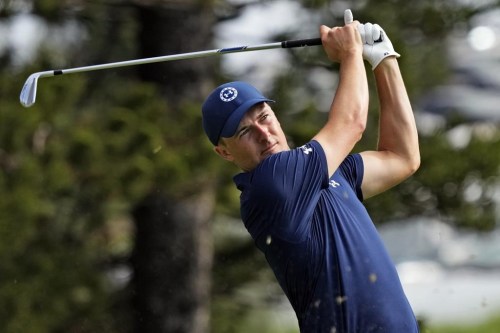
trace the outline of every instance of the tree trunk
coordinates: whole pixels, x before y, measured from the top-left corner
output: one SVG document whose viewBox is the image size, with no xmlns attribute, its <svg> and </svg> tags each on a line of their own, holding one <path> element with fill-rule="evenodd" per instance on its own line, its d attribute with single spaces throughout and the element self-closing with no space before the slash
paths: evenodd
<svg viewBox="0 0 500 333">
<path fill-rule="evenodd" d="M 134 290 L 134 307 L 136 315 L 136 332 L 145 333 L 204 333 L 209 331 L 209 304 L 212 258 L 212 236 L 209 221 L 214 209 L 214 193 L 213 185 L 200 185 L 196 195 L 184 198 L 167 194 L 170 189 L 165 188 L 162 193 L 154 192 L 135 208 L 134 214 L 137 236 L 132 261 L 134 272 L 133 286 Z M 137 1 L 136 5 L 140 25 L 138 38 L 141 49 L 140 57 L 147 57 L 188 52 L 206 49 L 211 42 L 214 17 L 199 1 L 157 1 L 141 2 Z M 169 104 L 169 109 L 178 112 L 183 101 L 202 101 L 207 92 L 205 87 L 210 86 L 215 67 L 207 61 L 193 60 L 178 61 L 138 66 L 139 75 L 143 80 L 157 83 Z M 188 137 L 192 133 L 184 133 Z"/>
<path fill-rule="evenodd" d="M 209 221 L 214 205 L 213 195 L 209 190 L 196 196 L 181 201 L 169 199 L 165 194 L 156 193 L 146 198 L 138 205 L 133 213 L 136 229 L 135 248 L 132 257 L 132 264 L 134 268 L 133 287 L 134 292 L 133 301 L 136 318 L 135 331 L 139 333 L 201 333 L 209 331 L 209 308 L 212 259 L 212 235 Z"/>
<path fill-rule="evenodd" d="M 163 6 L 139 6 L 139 18 L 141 23 L 140 36 L 141 58 L 200 51 L 214 48 L 211 45 L 213 38 L 212 30 L 215 23 L 215 17 L 209 7 L 200 5 L 201 1 L 163 1 Z M 157 82 L 171 105 L 178 103 L 180 99 L 191 100 L 200 100 L 210 92 L 206 89 L 211 90 L 216 67 L 215 60 L 212 56 L 211 60 L 207 58 L 197 59 L 181 60 L 138 66 L 139 74 L 143 80 Z"/>
</svg>

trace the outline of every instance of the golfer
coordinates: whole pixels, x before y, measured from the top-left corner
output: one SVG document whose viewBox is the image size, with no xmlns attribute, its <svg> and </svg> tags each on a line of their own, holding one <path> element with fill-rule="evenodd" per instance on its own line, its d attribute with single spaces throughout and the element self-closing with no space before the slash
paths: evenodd
<svg viewBox="0 0 500 333">
<path fill-rule="evenodd" d="M 411 107 L 397 61 L 398 55 L 380 26 L 348 21 L 345 26 L 331 28 L 320 26 L 320 34 L 324 50 L 331 61 L 340 63 L 339 81 L 326 123 L 309 142 L 298 148 L 291 149 L 278 120 L 271 107 L 272 102 L 251 85 L 243 82 L 232 82 L 221 85 L 208 96 L 202 107 L 204 129 L 217 154 L 238 166 L 243 172 L 234 177 L 235 184 L 241 192 L 241 217 L 256 245 L 264 254 L 278 281 L 296 313 L 301 333 L 417 333 L 418 329 L 415 317 L 404 293 L 395 268 L 364 206 L 362 201 L 394 186 L 413 174 L 419 168 L 420 160 L 417 132 Z M 363 58 L 371 64 L 375 76 L 380 106 L 379 134 L 377 150 L 352 154 L 353 148 L 362 136 L 366 126 L 369 94 Z M 381 37 L 383 42 L 373 42 Z"/>
</svg>

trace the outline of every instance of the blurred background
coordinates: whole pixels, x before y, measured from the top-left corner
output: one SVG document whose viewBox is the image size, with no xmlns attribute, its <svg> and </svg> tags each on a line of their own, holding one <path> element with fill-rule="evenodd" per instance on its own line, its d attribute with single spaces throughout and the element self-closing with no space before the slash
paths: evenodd
<svg viewBox="0 0 500 333">
<path fill-rule="evenodd" d="M 239 170 L 218 158 L 202 132 L 200 105 L 214 86 L 229 80 L 247 80 L 277 102 L 274 106 L 293 147 L 307 142 L 324 121 L 337 83 L 338 66 L 328 62 L 321 47 L 253 52 L 68 75 L 39 80 L 37 103 L 28 110 L 19 105 L 19 94 L 28 75 L 35 72 L 155 56 L 318 36 L 318 25 L 343 25 L 343 11 L 349 7 L 358 21 L 380 23 L 402 56 L 399 60 L 418 123 L 423 164 L 417 174 L 391 191 L 365 202 L 397 266 L 405 290 L 424 332 L 498 332 L 500 321 L 500 1 L 443 0 L 439 1 L 371 0 L 358 1 L 288 0 L 92 0 L 0 0 L 0 331 L 5 333 L 170 332 L 183 333 L 228 332 L 298 333 L 296 317 L 239 219 L 238 195 L 231 178 Z M 376 145 L 377 103 L 371 70 L 367 69 L 373 93 L 368 130 L 356 150 L 372 149 Z"/>
</svg>

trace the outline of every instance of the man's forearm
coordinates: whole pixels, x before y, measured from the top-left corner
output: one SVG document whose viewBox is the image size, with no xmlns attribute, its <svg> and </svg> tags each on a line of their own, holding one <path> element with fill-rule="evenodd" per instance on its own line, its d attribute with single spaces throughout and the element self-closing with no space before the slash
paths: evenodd
<svg viewBox="0 0 500 333">
<path fill-rule="evenodd" d="M 391 57 L 384 60 L 374 71 L 378 91 L 380 106 L 380 121 L 378 150 L 391 152 L 395 154 L 406 161 L 411 169 L 416 169 L 420 163 L 420 158 L 417 129 L 411 105 L 396 58 Z"/>
<path fill-rule="evenodd" d="M 329 114 L 329 118 L 344 118 L 346 119 L 357 118 L 366 125 L 369 97 L 366 73 L 362 59 L 358 57 L 352 57 L 342 64 L 340 70 L 340 78 L 338 87 Z M 340 119 L 334 119 L 334 123 Z"/>
<path fill-rule="evenodd" d="M 365 68 L 360 52 L 347 59 L 341 64 L 339 85 L 330 109 L 328 120 L 321 130 L 313 138 L 321 144 L 324 150 L 328 163 L 328 169 L 330 176 L 334 172 L 360 139 L 366 127 L 366 123 L 368 106 L 368 88 Z"/>
</svg>

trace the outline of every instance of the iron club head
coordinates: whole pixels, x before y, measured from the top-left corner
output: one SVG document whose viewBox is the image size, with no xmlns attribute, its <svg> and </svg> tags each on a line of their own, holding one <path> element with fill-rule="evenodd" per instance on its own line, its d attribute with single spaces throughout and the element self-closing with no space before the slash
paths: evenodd
<svg viewBox="0 0 500 333">
<path fill-rule="evenodd" d="M 36 98 L 37 88 L 38 79 L 41 77 L 52 76 L 54 75 L 54 71 L 48 71 L 44 72 L 39 72 L 31 74 L 26 81 L 21 91 L 20 98 L 21 103 L 24 107 L 28 107 L 32 106 L 35 102 Z"/>
<path fill-rule="evenodd" d="M 33 105 L 34 104 L 36 99 L 37 85 L 38 79 L 40 75 L 39 73 L 34 73 L 29 76 L 24 85 L 21 92 L 20 96 L 20 100 L 21 104 L 25 107 L 29 107 Z"/>
</svg>

